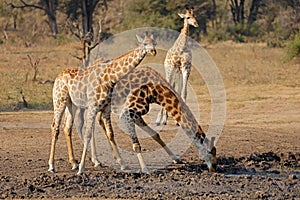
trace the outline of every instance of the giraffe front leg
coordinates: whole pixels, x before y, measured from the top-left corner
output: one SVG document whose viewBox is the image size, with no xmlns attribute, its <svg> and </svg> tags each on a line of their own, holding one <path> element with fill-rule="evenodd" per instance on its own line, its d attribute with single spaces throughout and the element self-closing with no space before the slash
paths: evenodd
<svg viewBox="0 0 300 200">
<path fill-rule="evenodd" d="M 86 127 L 84 135 L 84 145 L 82 154 L 81 161 L 79 165 L 79 169 L 77 174 L 79 175 L 83 173 L 84 173 L 85 169 L 85 162 L 88 146 L 90 145 L 90 141 L 92 137 L 92 135 L 94 131 L 94 126 L 95 118 L 97 113 L 96 108 L 92 107 L 94 108 L 89 108 L 87 111 L 86 119 L 85 121 Z"/>
<path fill-rule="evenodd" d="M 94 130 L 93 130 L 91 138 L 91 159 L 94 164 L 94 167 L 98 167 L 102 165 L 101 164 L 98 158 L 98 156 L 96 146 L 96 140 Z"/>
<path fill-rule="evenodd" d="M 135 129 L 135 125 L 134 120 L 131 116 L 135 115 L 133 111 L 132 112 L 127 110 L 128 111 L 122 112 L 121 119 L 123 122 L 127 131 L 130 135 L 132 142 L 133 151 L 137 154 L 137 156 L 141 169 L 142 172 L 145 173 L 149 173 L 149 171 L 144 161 L 141 151 L 141 147 L 137 137 Z"/>
<path fill-rule="evenodd" d="M 161 123 L 164 112 L 164 109 L 165 108 L 161 107 L 157 117 L 156 122 L 155 121 L 156 126 L 159 126 Z"/>
<path fill-rule="evenodd" d="M 182 73 L 182 89 L 179 94 L 181 94 L 181 96 L 184 101 L 185 102 L 186 102 L 187 94 L 187 88 L 188 80 L 190 73 L 190 63 L 188 67 L 187 65 L 186 71 L 185 69 Z"/>
</svg>

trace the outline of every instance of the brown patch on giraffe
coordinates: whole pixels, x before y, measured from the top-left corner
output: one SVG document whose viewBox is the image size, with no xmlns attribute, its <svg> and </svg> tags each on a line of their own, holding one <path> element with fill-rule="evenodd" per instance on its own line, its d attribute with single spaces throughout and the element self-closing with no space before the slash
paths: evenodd
<svg viewBox="0 0 300 200">
<path fill-rule="evenodd" d="M 97 99 L 100 99 L 101 95 L 100 93 L 97 93 L 96 96 Z"/>
<path fill-rule="evenodd" d="M 123 76 L 123 73 L 122 72 L 118 72 L 117 75 L 118 79 L 119 78 Z"/>
<path fill-rule="evenodd" d="M 82 91 L 83 88 L 83 84 L 80 82 L 78 82 L 78 90 Z"/>
<path fill-rule="evenodd" d="M 101 93 L 101 91 L 102 91 L 100 86 L 99 86 L 95 88 L 96 93 Z"/>
<path fill-rule="evenodd" d="M 172 106 L 168 106 L 164 108 L 167 110 L 165 111 L 169 112 L 174 108 Z"/>
<path fill-rule="evenodd" d="M 138 103 L 137 102 L 136 106 L 138 109 L 142 109 L 143 107 L 143 105 Z"/>
<path fill-rule="evenodd" d="M 106 74 L 110 74 L 112 70 L 111 69 L 110 67 L 107 67 L 105 71 Z"/>
<path fill-rule="evenodd" d="M 138 96 L 139 90 L 136 90 L 132 92 L 133 97 L 134 96 Z"/>
<path fill-rule="evenodd" d="M 108 80 L 108 75 L 106 74 L 104 74 L 103 78 L 104 82 L 107 82 Z"/>
<path fill-rule="evenodd" d="M 110 81 L 114 82 L 116 80 L 116 76 L 113 74 L 111 74 L 110 77 Z"/>
<path fill-rule="evenodd" d="M 127 107 L 130 108 L 136 107 L 135 106 L 135 102 L 131 102 L 129 106 Z"/>
<path fill-rule="evenodd" d="M 167 98 L 165 101 L 166 103 L 170 105 L 171 103 L 172 105 L 172 101 L 171 100 Z"/>
<path fill-rule="evenodd" d="M 179 103 L 179 102 L 176 98 L 175 101 L 173 103 L 173 107 L 177 109 L 179 109 L 180 108 Z"/>
<path fill-rule="evenodd" d="M 162 102 L 164 99 L 164 97 L 163 96 L 159 94 L 157 97 L 158 102 Z M 165 104 L 165 102 L 162 103 Z"/>
<path fill-rule="evenodd" d="M 89 77 L 89 81 L 93 81 L 96 77 L 95 73 L 91 73 L 91 75 Z"/>
<path fill-rule="evenodd" d="M 156 89 L 159 94 L 162 94 L 164 90 L 161 85 L 156 85 Z"/>
<path fill-rule="evenodd" d="M 179 113 L 178 112 L 177 110 L 173 110 L 171 113 L 172 116 L 175 116 Z"/>
<path fill-rule="evenodd" d="M 123 66 L 124 64 L 124 60 L 122 59 L 121 61 L 120 59 L 119 66 Z"/>
<path fill-rule="evenodd" d="M 104 93 L 103 94 L 102 92 L 101 97 L 103 100 L 106 96 L 106 94 Z"/>
<path fill-rule="evenodd" d="M 118 64 L 115 69 L 115 72 L 117 72 L 121 71 L 121 68 Z"/>
</svg>

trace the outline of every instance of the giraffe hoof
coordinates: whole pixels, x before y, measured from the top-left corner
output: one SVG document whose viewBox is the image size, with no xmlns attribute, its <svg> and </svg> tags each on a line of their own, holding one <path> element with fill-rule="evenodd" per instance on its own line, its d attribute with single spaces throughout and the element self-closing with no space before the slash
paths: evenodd
<svg viewBox="0 0 300 200">
<path fill-rule="evenodd" d="M 131 169 L 127 166 L 121 166 L 121 170 L 124 171 L 130 170 Z"/>
<path fill-rule="evenodd" d="M 48 172 L 55 173 L 55 169 L 54 168 L 50 168 L 49 167 Z"/>
<path fill-rule="evenodd" d="M 76 163 L 75 162 L 72 166 L 72 170 L 74 170 L 78 169 L 78 164 Z"/>
<path fill-rule="evenodd" d="M 79 171 L 78 170 L 77 175 L 81 175 L 85 172 L 83 171 Z"/>
<path fill-rule="evenodd" d="M 94 165 L 95 168 L 97 168 L 100 167 L 98 168 L 102 167 L 102 164 L 100 162 L 96 162 Z"/>
<path fill-rule="evenodd" d="M 173 160 L 173 164 L 184 164 L 184 163 L 180 158 L 176 158 L 178 159 Z"/>
<path fill-rule="evenodd" d="M 77 173 L 77 175 L 82 175 L 84 173 L 85 169 L 84 168 L 80 168 L 79 166 L 79 169 Z"/>
<path fill-rule="evenodd" d="M 146 174 L 150 174 L 150 172 L 148 168 L 144 168 L 144 170 L 143 168 L 141 172 Z"/>
</svg>

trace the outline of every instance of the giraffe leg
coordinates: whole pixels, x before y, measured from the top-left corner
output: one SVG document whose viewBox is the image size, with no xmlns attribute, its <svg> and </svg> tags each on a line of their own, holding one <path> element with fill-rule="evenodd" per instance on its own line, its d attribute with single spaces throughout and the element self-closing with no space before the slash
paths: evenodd
<svg viewBox="0 0 300 200">
<path fill-rule="evenodd" d="M 164 64 L 166 73 L 166 79 L 169 84 L 174 88 L 175 86 L 175 81 L 174 79 L 175 71 L 173 67 L 166 63 Z M 167 123 L 167 112 L 162 106 L 159 112 L 155 123 L 156 123 L 157 127 L 158 126 L 162 124 L 162 125 L 166 125 Z"/>
<path fill-rule="evenodd" d="M 79 134 L 80 139 L 83 141 L 84 124 L 84 117 L 85 109 L 81 108 L 78 108 L 76 114 L 76 116 L 78 116 L 77 120 L 78 118 L 78 120 L 76 124 L 74 125 L 76 125 L 76 129 Z"/>
<path fill-rule="evenodd" d="M 78 122 L 77 127 L 76 127 L 79 133 L 80 137 L 82 140 L 83 142 L 84 122 L 84 117 L 85 109 L 80 108 L 78 113 Z M 91 140 L 91 159 L 94 164 L 95 167 L 98 167 L 100 164 L 99 160 L 98 162 L 98 157 L 96 149 L 95 140 L 95 136 L 93 131 Z"/>
<path fill-rule="evenodd" d="M 179 92 L 182 92 L 177 94 L 181 94 L 181 96 L 184 101 L 185 102 L 186 102 L 187 92 L 187 88 L 188 80 L 190 73 L 190 67 L 187 67 L 186 70 L 185 69 L 182 73 L 182 90 Z"/>
<path fill-rule="evenodd" d="M 108 140 L 114 157 L 119 165 L 121 166 L 121 170 L 123 170 L 127 169 L 127 168 L 124 161 L 121 157 L 117 146 L 114 137 L 114 135 L 111 122 L 110 110 L 109 106 L 104 110 L 105 111 L 96 117 L 98 117 L 98 121 L 103 133 L 104 133 Z"/>
<path fill-rule="evenodd" d="M 66 105 L 67 104 L 64 103 L 60 104 L 54 104 L 55 109 L 54 110 L 54 114 L 53 121 L 51 126 L 52 132 L 52 137 L 50 154 L 49 163 L 49 167 L 48 171 L 51 172 L 55 172 L 54 161 L 55 150 L 56 142 L 57 142 L 59 133 L 60 125 L 62 118 L 63 113 L 65 109 Z"/>
<path fill-rule="evenodd" d="M 132 117 L 129 116 L 133 114 L 132 112 L 131 114 L 129 110 L 122 112 L 121 117 L 121 119 L 124 123 L 127 131 L 130 135 L 131 137 L 133 150 L 137 155 L 141 169 L 143 173 L 149 173 L 149 171 L 145 164 L 144 159 L 141 153 L 141 147 L 138 139 L 136 133 L 135 129 L 135 125 L 134 121 Z"/>
<path fill-rule="evenodd" d="M 150 135 L 154 140 L 162 146 L 167 153 L 172 159 L 174 164 L 181 164 L 183 163 L 181 159 L 176 156 L 166 145 L 161 139 L 158 133 L 146 124 L 142 117 L 141 117 L 136 120 L 136 124 L 144 131 Z"/>
<path fill-rule="evenodd" d="M 74 155 L 72 141 L 72 130 L 74 119 L 74 115 L 75 111 L 72 110 L 72 107 L 76 107 L 71 105 L 73 104 L 69 104 L 65 110 L 65 120 L 64 124 L 63 129 L 65 136 L 68 150 L 69 160 L 69 161 L 72 166 L 72 170 L 73 170 L 78 168 L 78 165 L 74 158 Z"/>
<path fill-rule="evenodd" d="M 96 148 L 96 140 L 94 130 L 93 130 L 91 138 L 91 144 L 90 142 L 91 148 L 91 159 L 94 164 L 94 167 L 99 167 L 101 164 L 98 158 L 98 156 Z"/>
<path fill-rule="evenodd" d="M 85 170 L 85 162 L 88 146 L 90 145 L 90 141 L 92 137 L 92 135 L 94 131 L 94 126 L 95 118 L 97 113 L 97 109 L 95 107 L 91 107 L 89 108 L 88 108 L 86 117 L 85 122 L 86 127 L 84 135 L 84 140 L 83 138 L 84 144 L 83 150 L 82 154 L 81 161 L 79 165 L 79 169 L 77 174 L 82 174 Z"/>
</svg>

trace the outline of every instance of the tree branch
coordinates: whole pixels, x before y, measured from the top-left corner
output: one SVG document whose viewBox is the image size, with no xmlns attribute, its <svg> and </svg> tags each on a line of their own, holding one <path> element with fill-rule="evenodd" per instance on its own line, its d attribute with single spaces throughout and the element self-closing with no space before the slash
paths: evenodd
<svg viewBox="0 0 300 200">
<path fill-rule="evenodd" d="M 45 10 L 45 8 L 34 4 L 30 4 L 25 2 L 24 0 L 20 0 L 20 3 L 21 1 L 22 5 L 16 5 L 12 3 L 7 3 L 7 5 L 12 7 L 13 8 L 23 8 L 30 7 L 38 9 Z"/>
</svg>

